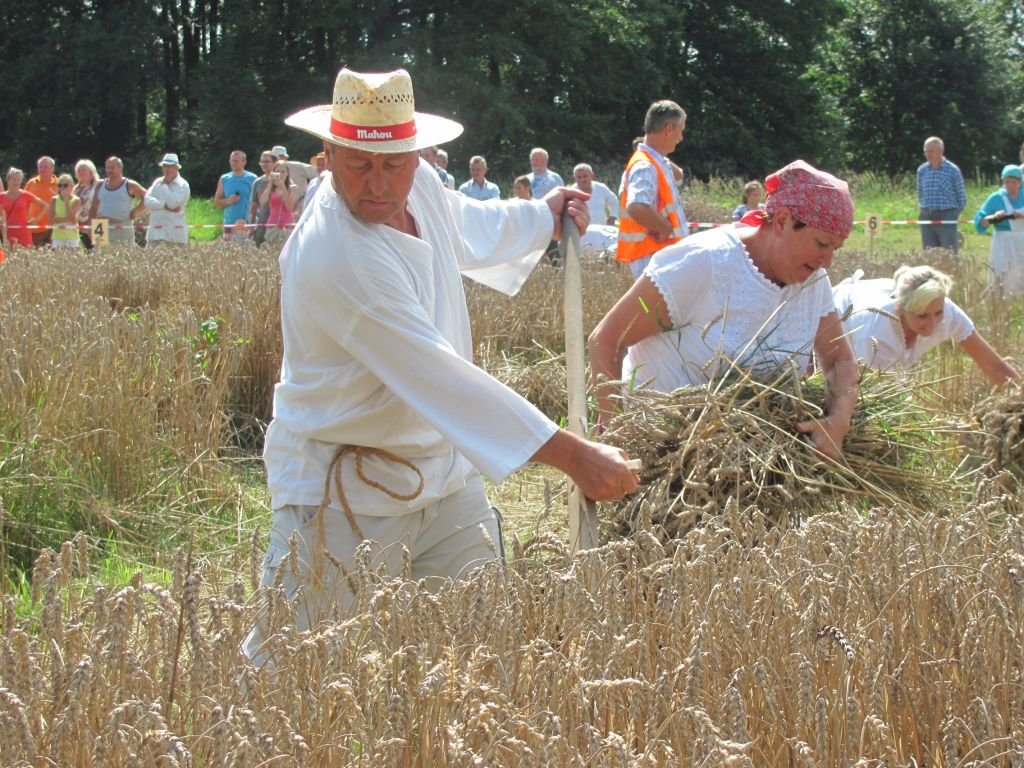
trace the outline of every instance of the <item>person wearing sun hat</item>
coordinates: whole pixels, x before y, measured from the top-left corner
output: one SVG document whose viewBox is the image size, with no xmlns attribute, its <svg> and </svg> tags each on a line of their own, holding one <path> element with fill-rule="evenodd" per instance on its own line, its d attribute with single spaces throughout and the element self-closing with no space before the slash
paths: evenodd
<svg viewBox="0 0 1024 768">
<path fill-rule="evenodd" d="M 1002 185 L 986 199 L 974 218 L 975 229 L 980 233 L 985 233 L 990 226 L 994 227 L 990 253 L 988 284 L 989 291 L 1006 298 L 1013 298 L 1024 293 L 1024 195 L 1022 191 L 1023 175 L 1020 166 L 1009 164 L 1002 169 L 1001 176 Z"/>
<path fill-rule="evenodd" d="M 559 188 L 540 201 L 477 201 L 447 190 L 417 151 L 458 137 L 463 127 L 447 118 L 416 111 L 411 78 L 404 70 L 370 75 L 343 69 L 336 79 L 333 104 L 309 108 L 287 118 L 287 124 L 323 139 L 331 173 L 304 211 L 281 251 L 281 305 L 284 357 L 264 452 L 274 516 L 262 581 L 267 586 L 280 579 L 293 597 L 303 585 L 296 614 L 300 630 L 350 603 L 353 553 L 367 539 L 369 561 L 399 574 L 406 551 L 413 576 L 435 586 L 503 553 L 499 518 L 485 497 L 482 473 L 496 484 L 531 460 L 562 468 L 591 499 L 613 499 L 635 490 L 637 479 L 623 452 L 573 436 L 550 421 L 533 406 L 473 364 L 469 319 L 460 272 L 513 294 L 542 255 L 566 208 L 580 229 L 587 225 L 585 194 Z M 269 628 L 261 617 L 244 644 L 245 654 L 259 665 L 269 661 L 262 648 Z M 276 573 L 293 534 L 297 537 L 301 562 Z"/>
<path fill-rule="evenodd" d="M 589 339 L 590 360 L 602 421 L 614 411 L 620 380 L 662 392 L 709 383 L 739 369 L 763 376 L 776 376 L 780 370 L 806 371 L 811 350 L 827 377 L 830 395 L 825 418 L 795 424 L 825 456 L 839 457 L 857 398 L 858 367 L 835 310 L 827 272 L 835 250 L 842 246 L 852 227 L 854 206 L 846 182 L 798 160 L 766 178 L 766 210 L 752 210 L 739 223 L 695 234 L 657 252 L 638 280 L 599 323 Z"/>
<path fill-rule="evenodd" d="M 185 210 L 190 197 L 190 188 L 188 182 L 180 175 L 181 165 L 176 153 L 166 153 L 160 161 L 162 175 L 154 180 L 145 194 L 144 201 L 145 207 L 151 212 L 147 234 L 147 245 L 162 243 L 185 245 L 188 241 L 188 231 Z"/>
<path fill-rule="evenodd" d="M 290 160 L 286 147 L 282 145 L 275 145 L 271 151 L 279 160 L 288 163 L 288 175 L 294 187 L 294 192 L 297 202 L 296 210 L 301 211 L 306 199 L 309 183 L 318 177 L 319 171 L 313 164 Z"/>
</svg>

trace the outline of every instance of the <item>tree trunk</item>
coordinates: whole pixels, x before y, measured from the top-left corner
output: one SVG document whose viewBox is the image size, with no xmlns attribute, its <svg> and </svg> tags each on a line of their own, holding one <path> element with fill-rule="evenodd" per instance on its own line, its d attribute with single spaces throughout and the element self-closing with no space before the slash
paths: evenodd
<svg viewBox="0 0 1024 768">
<path fill-rule="evenodd" d="M 180 116 L 180 50 L 178 30 L 180 19 L 176 5 L 176 0 L 166 0 L 161 9 L 161 30 L 163 53 L 163 78 L 165 107 L 164 124 L 165 146 L 177 146 L 177 141 L 180 134 L 179 126 Z"/>
</svg>

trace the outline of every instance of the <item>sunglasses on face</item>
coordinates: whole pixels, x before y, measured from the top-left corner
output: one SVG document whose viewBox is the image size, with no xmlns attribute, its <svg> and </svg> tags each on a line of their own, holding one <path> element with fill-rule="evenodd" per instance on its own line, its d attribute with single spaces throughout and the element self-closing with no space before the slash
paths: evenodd
<svg viewBox="0 0 1024 768">
<path fill-rule="evenodd" d="M 72 186 L 71 184 L 67 183 L 60 183 L 59 185 L 58 183 L 58 188 L 67 188 Z"/>
</svg>

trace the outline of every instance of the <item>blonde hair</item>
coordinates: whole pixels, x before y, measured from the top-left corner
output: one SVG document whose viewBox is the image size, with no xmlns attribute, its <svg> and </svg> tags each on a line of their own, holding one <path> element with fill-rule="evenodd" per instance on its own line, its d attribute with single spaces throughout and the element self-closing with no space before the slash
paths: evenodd
<svg viewBox="0 0 1024 768">
<path fill-rule="evenodd" d="M 63 182 L 68 184 L 73 187 L 75 183 L 75 181 L 70 174 L 66 173 L 61 173 L 57 178 L 58 185 Z"/>
<path fill-rule="evenodd" d="M 93 161 L 86 159 L 81 159 L 74 165 L 74 171 L 76 175 L 82 168 L 86 168 L 91 172 L 93 181 L 94 182 L 98 180 L 98 171 Z"/>
<path fill-rule="evenodd" d="M 924 265 L 914 267 L 902 266 L 894 273 L 895 287 L 893 296 L 898 306 L 904 310 L 913 314 L 923 312 L 931 302 L 939 298 L 946 299 L 953 285 L 952 277 L 930 266 Z"/>
</svg>

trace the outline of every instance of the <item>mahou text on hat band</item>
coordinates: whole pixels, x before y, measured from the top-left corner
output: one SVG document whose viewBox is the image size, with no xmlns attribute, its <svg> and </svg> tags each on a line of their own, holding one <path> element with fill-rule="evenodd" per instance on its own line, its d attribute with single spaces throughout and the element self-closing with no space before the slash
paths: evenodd
<svg viewBox="0 0 1024 768">
<path fill-rule="evenodd" d="M 332 117 L 330 126 L 333 135 L 351 140 L 364 141 L 391 141 L 410 138 L 416 135 L 417 131 L 415 120 L 400 124 L 384 126 L 358 126 L 343 122 Z"/>
</svg>

